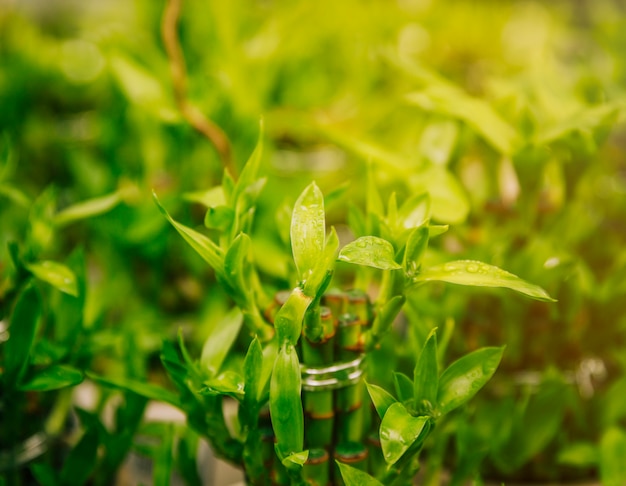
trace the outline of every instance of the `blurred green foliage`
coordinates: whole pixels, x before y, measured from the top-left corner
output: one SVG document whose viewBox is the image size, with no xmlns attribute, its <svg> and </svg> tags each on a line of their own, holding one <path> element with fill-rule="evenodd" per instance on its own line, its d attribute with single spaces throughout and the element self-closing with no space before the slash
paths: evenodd
<svg viewBox="0 0 626 486">
<path fill-rule="evenodd" d="M 403 340 L 389 338 L 379 351 L 388 364 L 409 372 L 432 327 L 445 329 L 438 352 L 452 358 L 481 346 L 508 345 L 491 394 L 507 398 L 491 403 L 484 401 L 447 426 L 449 443 L 432 448 L 460 458 L 445 465 L 472 477 L 486 458 L 488 474 L 521 474 L 535 469 L 544 476 L 600 474 L 606 485 L 623 479 L 616 458 L 624 443 L 626 408 L 620 403 L 624 384 L 626 240 L 625 90 L 626 8 L 619 0 L 532 2 L 511 1 L 427 0 L 313 2 L 188 0 L 183 3 L 178 33 L 186 61 L 188 99 L 228 135 L 239 172 L 256 143 L 259 117 L 265 118 L 266 148 L 260 171 L 270 177 L 257 202 L 252 253 L 275 290 L 287 286 L 290 270 L 284 263 L 290 236 L 280 232 L 299 193 L 314 178 L 326 196 L 328 223 L 336 225 L 343 245 L 363 226 L 357 209 L 381 207 L 371 189 L 403 200 L 426 191 L 430 195 L 433 224 L 451 225 L 450 231 L 432 241 L 422 260 L 430 266 L 452 259 L 480 260 L 506 269 L 545 288 L 559 303 L 548 306 L 498 291 L 460 289 L 444 283 L 417 289 L 410 295 Z M 195 352 L 232 305 L 215 284 L 216 277 L 168 226 L 151 199 L 152 189 L 177 220 L 192 228 L 202 227 L 208 189 L 223 182 L 219 153 L 181 117 L 161 31 L 163 4 L 146 0 L 94 2 L 37 2 L 33 0 L 0 5 L 0 319 L 8 319 L 24 278 L 33 276 L 51 297 L 50 314 L 63 313 L 64 286 L 65 272 L 47 262 L 66 262 L 80 281 L 81 276 L 66 257 L 80 248 L 85 256 L 84 310 L 80 321 L 59 315 L 59 342 L 68 343 L 78 332 L 88 344 L 71 360 L 82 367 L 156 381 L 161 379 L 154 369 L 162 339 L 173 339 L 179 327 Z M 529 370 L 536 381 L 505 392 L 497 388 L 497 379 L 519 381 Z M 579 374 L 588 358 L 600 360 L 596 373 Z M 548 465 L 528 466 L 541 450 Z M 18 242 L 19 259 L 10 257 L 9 242 Z M 224 224 L 220 214 L 213 216 L 216 227 Z M 428 460 L 441 467 L 443 455 Z"/>
</svg>

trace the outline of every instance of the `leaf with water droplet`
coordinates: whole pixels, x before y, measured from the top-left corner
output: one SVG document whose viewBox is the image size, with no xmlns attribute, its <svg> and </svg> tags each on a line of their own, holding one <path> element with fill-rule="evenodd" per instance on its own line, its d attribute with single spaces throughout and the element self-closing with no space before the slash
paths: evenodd
<svg viewBox="0 0 626 486">
<path fill-rule="evenodd" d="M 322 254 L 325 244 L 325 224 L 324 201 L 322 193 L 313 181 L 301 194 L 295 204 L 292 216 L 290 236 L 294 260 L 301 280 L 306 280 L 310 272 L 315 268 L 317 261 Z"/>
<path fill-rule="evenodd" d="M 442 374 L 439 380 L 439 387 L 437 397 L 438 409 L 441 414 L 445 414 L 467 402 L 486 384 L 496 371 L 502 357 L 504 347 L 488 347 L 476 350 L 460 358 L 450 365 Z"/>
<path fill-rule="evenodd" d="M 402 268 L 394 259 L 394 250 L 391 243 L 381 238 L 372 236 L 366 236 L 357 239 L 343 247 L 338 256 L 338 260 L 350 263 L 361 265 L 368 266 L 385 270 L 392 270 Z"/>
<path fill-rule="evenodd" d="M 378 480 L 361 470 L 343 463 L 337 460 L 335 461 L 339 469 L 344 482 L 346 486 L 384 486 Z"/>
<path fill-rule="evenodd" d="M 440 281 L 462 285 L 475 286 L 508 288 L 528 296 L 534 299 L 547 302 L 554 302 L 555 300 L 549 296 L 545 290 L 493 265 L 471 260 L 459 260 L 423 269 L 417 276 L 413 278 L 413 283 L 417 284 L 432 281 Z"/>
<path fill-rule="evenodd" d="M 429 428 L 427 424 L 430 418 L 422 416 L 415 417 L 411 415 L 402 403 L 396 402 L 389 406 L 382 420 L 380 431 L 380 437 L 382 450 L 385 461 L 390 465 L 395 464 L 416 441 L 427 434 Z"/>
<path fill-rule="evenodd" d="M 78 294 L 77 280 L 75 274 L 66 266 L 60 263 L 52 261 L 42 261 L 30 263 L 25 265 L 28 270 L 37 278 L 53 286 L 62 292 L 76 297 Z"/>
</svg>

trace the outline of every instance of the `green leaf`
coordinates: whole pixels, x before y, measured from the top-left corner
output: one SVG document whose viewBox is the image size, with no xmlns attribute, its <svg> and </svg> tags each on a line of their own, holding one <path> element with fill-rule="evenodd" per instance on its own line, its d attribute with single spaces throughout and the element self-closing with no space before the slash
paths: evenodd
<svg viewBox="0 0 626 486">
<path fill-rule="evenodd" d="M 381 238 L 373 236 L 364 236 L 344 246 L 339 253 L 338 260 L 354 264 L 368 266 L 385 270 L 390 270 L 402 268 L 399 264 L 395 262 L 394 257 L 395 256 L 393 247 L 391 243 Z"/>
<path fill-rule="evenodd" d="M 158 78 L 154 76 L 145 68 L 126 56 L 119 54 L 113 54 L 110 59 L 110 66 L 115 79 L 130 102 L 137 105 L 166 122 L 174 122 L 179 119 L 179 115 L 169 94 L 165 90 Z"/>
<path fill-rule="evenodd" d="M 245 203 L 242 207 L 242 197 L 244 192 L 249 191 L 259 183 L 257 178 L 263 153 L 263 145 L 264 125 L 263 120 L 260 120 L 259 133 L 255 149 L 244 166 L 242 171 L 233 189 L 232 197 L 233 205 L 236 209 L 238 213 L 244 209 Z M 258 193 L 263 185 L 263 182 L 260 186 L 252 191 Z"/>
<path fill-rule="evenodd" d="M 77 280 L 75 274 L 66 266 L 60 263 L 52 261 L 43 261 L 24 264 L 25 267 L 37 278 L 53 286 L 62 292 L 74 296 L 78 296 Z"/>
<path fill-rule="evenodd" d="M 559 464 L 579 468 L 587 468 L 597 466 L 599 461 L 599 448 L 595 443 L 581 442 L 575 443 L 566 445 L 559 451 L 557 459 Z"/>
<path fill-rule="evenodd" d="M 244 393 L 244 381 L 241 375 L 233 371 L 228 370 L 204 382 L 205 387 L 200 390 L 200 393 L 206 395 L 226 395 L 239 400 L 243 399 Z"/>
<path fill-rule="evenodd" d="M 437 395 L 439 383 L 439 376 L 437 350 L 437 344 L 436 329 L 433 329 L 423 347 L 415 367 L 413 384 L 414 388 L 414 400 L 417 407 L 424 405 L 433 410 L 437 404 Z"/>
<path fill-rule="evenodd" d="M 44 463 L 36 463 L 29 467 L 38 484 L 42 486 L 63 486 L 57 472 L 50 464 Z M 2 482 L 2 477 L 0 477 L 0 485 L 4 486 Z"/>
<path fill-rule="evenodd" d="M 225 231 L 230 228 L 231 228 L 234 223 L 235 217 L 235 212 L 230 208 L 226 206 L 216 206 L 212 207 L 209 207 L 205 215 L 204 223 L 207 228 L 212 229 L 216 229 L 221 231 Z"/>
<path fill-rule="evenodd" d="M 102 385 L 111 387 L 125 391 L 130 391 L 146 398 L 166 402 L 178 408 L 183 408 L 178 395 L 159 386 L 123 377 L 103 377 L 90 372 L 86 372 L 87 377 Z"/>
<path fill-rule="evenodd" d="M 303 448 L 304 418 L 301 397 L 301 373 L 297 353 L 294 345 L 288 344 L 280 348 L 275 362 L 270 385 L 270 398 L 269 402 L 272 425 L 276 438 L 276 451 L 281 461 L 293 454 L 301 452 Z"/>
<path fill-rule="evenodd" d="M 610 486 L 619 486 L 623 485 L 626 474 L 626 461 L 623 460 L 626 456 L 626 433 L 622 430 L 616 427 L 612 427 L 603 434 L 600 443 L 600 475 L 603 485 Z"/>
<path fill-rule="evenodd" d="M 428 124 L 424 130 L 421 136 L 418 149 L 421 154 L 434 164 L 439 165 L 446 165 L 450 159 L 457 140 L 459 131 L 458 124 L 452 120 L 444 119 L 440 119 Z"/>
<path fill-rule="evenodd" d="M 281 307 L 275 317 L 275 327 L 280 345 L 286 342 L 293 344 L 297 342 L 301 334 L 303 321 L 306 310 L 311 303 L 312 297 L 306 296 L 298 286 L 292 291 L 284 305 Z"/>
<path fill-rule="evenodd" d="M 335 461 L 339 469 L 344 482 L 346 486 L 384 486 L 379 481 L 365 472 L 343 463 L 339 461 Z"/>
<path fill-rule="evenodd" d="M 489 380 L 495 372 L 502 357 L 504 347 L 485 347 L 472 352 L 460 358 L 450 365 L 442 374 L 439 380 L 439 386 L 437 399 L 439 413 L 445 414 L 469 401 Z"/>
<path fill-rule="evenodd" d="M 19 296 L 9 322 L 10 337 L 4 345 L 4 367 L 3 384 L 9 389 L 17 385 L 26 370 L 29 363 L 29 357 L 36 332 L 38 322 L 41 312 L 41 299 L 36 289 L 29 285 L 22 292 Z"/>
<path fill-rule="evenodd" d="M 159 209 L 166 218 L 179 233 L 196 252 L 213 268 L 218 275 L 223 276 L 224 272 L 223 268 L 224 262 L 224 256 L 223 252 L 214 242 L 204 235 L 180 223 L 176 222 L 162 206 L 159 201 L 155 193 L 153 191 L 153 197 Z"/>
<path fill-rule="evenodd" d="M 291 239 L 291 244 L 294 260 L 301 280 L 306 281 L 323 252 L 325 245 L 325 218 L 323 194 L 313 181 L 301 194 L 295 204 L 292 215 L 290 235 Z"/>
<path fill-rule="evenodd" d="M 174 431 L 174 424 L 163 424 L 163 429 L 160 435 L 161 439 L 159 446 L 154 453 L 153 486 L 170 486 L 171 480 L 173 461 Z"/>
<path fill-rule="evenodd" d="M 261 382 L 262 378 L 263 364 L 263 354 L 261 346 L 257 338 L 254 338 L 248 349 L 244 362 L 244 394 L 242 406 L 239 410 L 242 422 L 245 426 L 252 427 L 258 422 L 259 403 L 264 386 Z"/>
<path fill-rule="evenodd" d="M 219 325 L 215 326 L 205 342 L 203 348 L 200 360 L 201 366 L 208 371 L 209 375 L 216 375 L 219 371 L 243 324 L 243 315 L 240 309 L 235 307 L 223 318 Z"/>
<path fill-rule="evenodd" d="M 249 298 L 245 297 L 251 295 L 251 288 L 245 277 L 247 269 L 250 267 L 251 245 L 250 237 L 244 233 L 240 233 L 233 241 L 226 253 L 224 264 L 224 270 L 227 281 L 232 288 L 248 300 L 252 300 L 252 297 Z"/>
<path fill-rule="evenodd" d="M 21 190 L 7 183 L 0 183 L 0 195 L 4 196 L 20 206 L 24 208 L 28 208 L 31 204 L 30 198 Z"/>
<path fill-rule="evenodd" d="M 381 387 L 377 385 L 366 383 L 367 390 L 379 416 L 382 419 L 390 406 L 398 401 L 389 393 Z"/>
<path fill-rule="evenodd" d="M 421 264 L 421 260 L 427 248 L 429 240 L 429 227 L 418 227 L 411 232 L 407 240 L 403 260 L 403 266 L 405 271 L 409 277 L 417 275 Z"/>
<path fill-rule="evenodd" d="M 73 222 L 103 214 L 109 211 L 119 204 L 122 199 L 120 190 L 115 192 L 101 197 L 91 199 L 77 203 L 62 210 L 55 215 L 54 220 L 55 225 L 60 226 L 64 226 Z"/>
<path fill-rule="evenodd" d="M 78 443 L 74 447 L 65 461 L 61 474 L 61 483 L 65 486 L 81 486 L 87 482 L 91 475 L 95 467 L 97 458 L 97 452 L 99 443 L 98 438 L 98 428 L 92 427 L 85 432 Z"/>
<path fill-rule="evenodd" d="M 380 437 L 383 456 L 388 465 L 394 465 L 416 441 L 428 432 L 429 428 L 428 423 L 430 418 L 421 416 L 416 418 L 410 414 L 402 403 L 396 402 L 390 406 L 382 420 L 380 431 Z"/>
<path fill-rule="evenodd" d="M 402 373 L 398 372 L 394 372 L 393 374 L 396 393 L 399 397 L 399 401 L 404 402 L 408 401 L 413 399 L 413 381 L 406 375 Z"/>
<path fill-rule="evenodd" d="M 334 266 L 337 256 L 339 241 L 335 228 L 331 226 L 331 229 L 326 240 L 324 251 L 318 260 L 310 276 L 305 282 L 303 288 L 303 292 L 310 297 L 315 298 L 325 291 L 327 286 L 330 282 L 330 275 L 334 270 Z"/>
<path fill-rule="evenodd" d="M 412 191 L 419 193 L 426 192 L 429 194 L 432 205 L 432 218 L 441 222 L 453 224 L 462 223 L 468 216 L 470 209 L 470 203 L 465 189 L 454 175 L 444 167 L 432 166 L 417 172 L 414 176 L 409 179 L 409 185 Z"/>
<path fill-rule="evenodd" d="M 81 371 L 72 367 L 65 365 L 53 365 L 35 373 L 26 381 L 19 386 L 19 389 L 25 391 L 49 391 L 76 385 L 83 381 L 83 375 Z"/>
<path fill-rule="evenodd" d="M 408 102 L 428 111 L 461 119 L 479 134 L 497 150 L 504 154 L 512 154 L 520 142 L 517 132 L 484 100 L 467 95 L 457 88 L 449 85 L 437 84 L 431 86 L 425 91 L 411 94 L 407 96 Z"/>
<path fill-rule="evenodd" d="M 411 197 L 404 202 L 399 210 L 398 217 L 404 229 L 409 229 L 422 227 L 428 223 L 430 219 L 431 209 L 431 201 L 428 193 L 424 193 L 420 194 L 417 194 Z"/>
<path fill-rule="evenodd" d="M 207 190 L 185 193 L 182 195 L 184 200 L 201 204 L 208 208 L 227 205 L 223 187 L 221 186 L 216 186 Z"/>
<path fill-rule="evenodd" d="M 375 337 L 374 342 L 385 333 L 388 331 L 393 322 L 400 312 L 406 300 L 406 297 L 402 295 L 396 295 L 386 302 L 382 308 L 378 310 L 372 325 L 372 335 Z"/>
<path fill-rule="evenodd" d="M 525 281 L 516 276 L 497 267 L 477 261 L 469 260 L 459 260 L 423 269 L 420 274 L 413 278 L 414 283 L 433 281 L 440 281 L 462 285 L 492 287 L 504 287 L 518 292 L 540 301 L 551 302 L 555 301 L 540 287 Z"/>
<path fill-rule="evenodd" d="M 288 469 L 300 469 L 306 462 L 308 460 L 309 452 L 308 450 L 294 453 L 286 457 L 281 461 L 284 466 Z"/>
</svg>

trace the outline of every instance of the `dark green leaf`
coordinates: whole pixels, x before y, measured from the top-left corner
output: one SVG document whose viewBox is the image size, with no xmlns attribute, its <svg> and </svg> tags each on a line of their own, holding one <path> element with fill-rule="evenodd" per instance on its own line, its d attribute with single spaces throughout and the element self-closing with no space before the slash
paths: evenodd
<svg viewBox="0 0 626 486">
<path fill-rule="evenodd" d="M 89 378 L 102 385 L 112 387 L 117 389 L 130 391 L 147 398 L 168 403 L 178 408 L 181 408 L 181 403 L 177 395 L 159 386 L 134 380 L 129 378 L 121 377 L 104 377 L 96 375 L 90 372 L 85 372 Z"/>
<path fill-rule="evenodd" d="M 66 486 L 62 484 L 57 472 L 50 464 L 44 463 L 34 463 L 30 469 L 37 482 L 41 486 Z M 2 478 L 0 476 L 0 484 L 2 484 L 1 480 Z"/>
<path fill-rule="evenodd" d="M 276 450 L 281 461 L 293 454 L 301 452 L 303 448 L 304 418 L 301 397 L 301 373 L 297 353 L 294 346 L 289 343 L 280 348 L 275 362 L 270 385 L 270 401 L 269 401 L 272 424 L 276 438 Z"/>
<path fill-rule="evenodd" d="M 413 381 L 406 375 L 402 373 L 398 372 L 393 372 L 394 380 L 394 384 L 397 396 L 399 397 L 399 401 L 404 402 L 408 401 L 413 399 Z"/>
<path fill-rule="evenodd" d="M 66 365 L 53 365 L 33 374 L 27 381 L 20 385 L 19 389 L 26 391 L 49 391 L 76 385 L 83 381 L 83 374 L 78 370 Z"/>
<path fill-rule="evenodd" d="M 172 472 L 173 460 L 174 424 L 163 424 L 163 430 L 160 435 L 162 440 L 159 446 L 155 452 L 153 475 L 153 486 L 170 486 Z"/>
<path fill-rule="evenodd" d="M 380 482 L 365 472 L 338 461 L 336 461 L 340 471 L 341 475 L 346 486 L 384 486 Z"/>
<path fill-rule="evenodd" d="M 53 286 L 62 292 L 74 296 L 78 296 L 77 279 L 73 272 L 66 266 L 60 263 L 52 261 L 42 261 L 25 264 L 26 268 L 36 277 L 45 282 Z"/>
<path fill-rule="evenodd" d="M 201 365 L 210 375 L 214 375 L 218 373 L 243 324 L 243 314 L 239 309 L 235 307 L 226 315 L 218 325 L 214 327 L 204 344 L 200 361 Z"/>
<path fill-rule="evenodd" d="M 325 244 L 325 218 L 323 194 L 313 181 L 301 194 L 295 203 L 292 216 L 290 233 L 293 256 L 301 280 L 306 281 L 324 250 Z"/>
<path fill-rule="evenodd" d="M 261 379 L 263 364 L 263 354 L 261 345 L 256 337 L 251 343 L 247 352 L 244 363 L 244 380 L 245 378 L 243 403 L 240 409 L 240 414 L 243 424 L 251 428 L 258 420 L 258 413 L 260 406 L 259 399 L 260 401 L 263 386 Z"/>
<path fill-rule="evenodd" d="M 250 264 L 250 250 L 251 246 L 250 237 L 244 233 L 240 233 L 234 240 L 230 246 L 225 256 L 224 267 L 226 277 L 228 282 L 232 288 L 244 295 L 249 294 L 250 290 L 249 285 L 246 281 L 245 276 L 246 270 Z"/>
<path fill-rule="evenodd" d="M 497 267 L 473 260 L 459 260 L 423 269 L 413 280 L 414 283 L 433 281 L 440 281 L 462 285 L 492 287 L 502 287 L 514 290 L 537 300 L 549 302 L 555 302 L 541 287 L 525 281 L 516 276 Z"/>
<path fill-rule="evenodd" d="M 424 401 L 424 406 L 430 406 L 433 410 L 437 404 L 437 396 L 439 381 L 436 329 L 434 329 L 429 336 L 421 352 L 416 364 L 414 374 L 414 398 L 416 406 L 420 407 Z"/>
<path fill-rule="evenodd" d="M 500 362 L 505 347 L 489 347 L 476 350 L 462 357 L 450 365 L 442 374 L 439 380 L 438 400 L 438 409 L 441 414 L 445 414 L 467 402 L 486 384 L 495 372 Z"/>
<path fill-rule="evenodd" d="M 429 420 L 428 417 L 415 417 L 410 414 L 402 403 L 396 402 L 389 407 L 382 421 L 380 429 L 380 437 L 383 454 L 385 461 L 390 465 L 395 464 L 404 454 L 420 437 L 423 433 L 427 433 L 429 428 L 427 424 Z"/>
<path fill-rule="evenodd" d="M 60 475 L 63 486 L 81 486 L 86 483 L 94 471 L 97 458 L 97 452 L 99 444 L 97 427 L 93 427 L 87 429 L 79 441 L 74 447 L 65 461 Z"/>
<path fill-rule="evenodd" d="M 10 318 L 9 339 L 4 345 L 4 385 L 9 389 L 17 384 L 26 370 L 37 327 L 37 323 L 41 313 L 41 299 L 36 289 L 32 286 L 27 286 L 19 296 L 12 314 Z"/>
<path fill-rule="evenodd" d="M 392 244 L 384 239 L 373 236 L 363 236 L 343 247 L 339 253 L 338 260 L 354 264 L 363 265 L 386 270 L 398 269 L 402 267 L 394 260 L 395 253 Z"/>
<path fill-rule="evenodd" d="M 397 401 L 392 395 L 379 386 L 372 384 L 366 383 L 367 390 L 379 416 L 382 419 L 390 406 Z"/>
</svg>

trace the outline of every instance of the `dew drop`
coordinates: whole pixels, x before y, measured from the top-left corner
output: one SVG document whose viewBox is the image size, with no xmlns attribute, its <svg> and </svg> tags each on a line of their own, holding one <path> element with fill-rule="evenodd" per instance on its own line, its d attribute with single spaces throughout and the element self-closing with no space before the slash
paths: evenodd
<svg viewBox="0 0 626 486">
<path fill-rule="evenodd" d="M 474 263 L 471 263 L 466 266 L 466 268 L 467 272 L 472 273 L 476 273 L 479 271 L 479 267 L 478 265 Z"/>
</svg>

